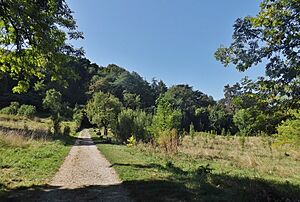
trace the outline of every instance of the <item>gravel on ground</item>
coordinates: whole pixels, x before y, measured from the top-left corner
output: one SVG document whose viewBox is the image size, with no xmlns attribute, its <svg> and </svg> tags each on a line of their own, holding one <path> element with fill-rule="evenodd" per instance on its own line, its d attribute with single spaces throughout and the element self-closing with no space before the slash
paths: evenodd
<svg viewBox="0 0 300 202">
<path fill-rule="evenodd" d="M 34 192 L 30 194 L 30 190 L 26 190 L 27 194 L 26 193 L 16 198 L 10 198 L 10 201 L 42 201 L 61 202 L 65 201 L 80 202 L 91 201 L 89 202 L 98 201 L 107 201 L 111 202 L 116 201 L 132 201 L 129 197 L 127 192 L 122 185 L 122 183 L 117 174 L 110 164 L 97 148 L 90 136 L 88 129 L 84 129 L 80 134 L 74 145 L 59 170 L 48 185 L 42 188 L 39 188 L 38 194 Z"/>
</svg>

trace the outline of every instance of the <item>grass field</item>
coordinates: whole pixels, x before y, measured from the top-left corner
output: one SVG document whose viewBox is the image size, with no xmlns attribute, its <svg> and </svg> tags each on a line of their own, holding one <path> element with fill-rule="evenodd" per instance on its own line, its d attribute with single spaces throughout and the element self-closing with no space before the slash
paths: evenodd
<svg viewBox="0 0 300 202">
<path fill-rule="evenodd" d="M 190 137 L 185 137 L 181 142 L 178 154 L 169 154 L 163 153 L 158 149 L 148 145 L 139 145 L 136 147 L 128 147 L 119 145 L 105 144 L 98 144 L 98 147 L 111 163 L 118 173 L 124 184 L 130 192 L 132 197 L 139 201 L 273 201 L 300 200 L 300 165 L 299 152 L 290 148 L 284 148 L 272 147 L 274 139 L 253 137 L 249 138 L 218 136 L 213 136 L 209 134 L 200 133 L 193 139 Z"/>
<path fill-rule="evenodd" d="M 51 123 L 49 119 L 41 119 L 37 118 L 32 120 L 23 118 L 22 117 L 1 115 L 0 118 L 0 198 L 10 191 L 24 187 L 29 187 L 37 185 L 43 185 L 49 181 L 59 168 L 65 157 L 69 152 L 75 138 L 71 136 L 55 135 L 51 135 L 47 133 Z M 72 123 L 63 123 L 63 125 L 72 126 Z"/>
</svg>

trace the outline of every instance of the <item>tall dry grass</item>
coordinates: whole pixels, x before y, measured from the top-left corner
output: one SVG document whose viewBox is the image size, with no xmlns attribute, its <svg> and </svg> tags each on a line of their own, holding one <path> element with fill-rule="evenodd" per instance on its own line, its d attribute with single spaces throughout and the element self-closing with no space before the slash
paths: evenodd
<svg viewBox="0 0 300 202">
<path fill-rule="evenodd" d="M 0 114 L 0 125 L 2 128 L 15 129 L 23 129 L 34 130 L 47 131 L 50 126 L 51 128 L 51 120 L 49 119 L 45 119 L 37 118 L 31 119 L 19 116 L 13 115 L 8 115 Z"/>
<path fill-rule="evenodd" d="M 204 160 L 213 161 L 225 167 L 231 167 L 241 169 L 247 169 L 255 171 L 263 175 L 273 175 L 287 178 L 297 176 L 300 171 L 300 151 L 297 150 L 291 147 L 278 147 L 274 146 L 275 139 L 271 137 L 251 137 L 229 136 L 220 136 L 204 133 L 197 133 L 194 138 L 187 136 L 182 139 L 179 148 L 179 152 L 189 155 L 193 158 Z"/>
<path fill-rule="evenodd" d="M 159 140 L 157 140 L 160 147 L 162 149 L 167 153 L 176 153 L 178 150 L 178 145 L 179 141 L 178 140 L 178 133 L 176 129 L 171 129 L 173 130 L 169 130 L 160 132 L 158 139 Z"/>
<path fill-rule="evenodd" d="M 23 135 L 16 131 L 12 131 L 6 132 L 0 131 L 0 146 L 5 147 L 19 147 L 23 148 L 27 147 L 31 144 L 32 140 L 32 139 L 28 137 Z"/>
</svg>

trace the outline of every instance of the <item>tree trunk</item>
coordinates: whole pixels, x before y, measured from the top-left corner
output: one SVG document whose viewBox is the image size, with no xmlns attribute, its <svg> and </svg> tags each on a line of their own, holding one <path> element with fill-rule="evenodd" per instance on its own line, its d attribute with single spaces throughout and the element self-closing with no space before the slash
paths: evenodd
<svg viewBox="0 0 300 202">
<path fill-rule="evenodd" d="M 104 135 L 106 138 L 108 134 L 108 130 L 107 126 L 104 126 Z"/>
</svg>

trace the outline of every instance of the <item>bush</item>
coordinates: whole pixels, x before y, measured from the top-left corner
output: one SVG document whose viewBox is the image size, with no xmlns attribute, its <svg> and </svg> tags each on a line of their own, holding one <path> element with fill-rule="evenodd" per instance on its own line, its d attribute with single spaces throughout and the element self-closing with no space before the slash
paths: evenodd
<svg viewBox="0 0 300 202">
<path fill-rule="evenodd" d="M 117 132 L 118 138 L 122 141 L 126 141 L 129 137 L 133 136 L 137 139 L 146 141 L 150 139 L 150 134 L 148 130 L 148 128 L 151 124 L 151 119 L 153 118 L 149 115 L 147 115 L 144 111 L 138 110 L 126 109 L 121 111 L 121 112 L 118 116 L 117 129 L 116 134 Z"/>
<path fill-rule="evenodd" d="M 125 144 L 129 147 L 135 146 L 136 144 L 136 138 L 133 136 L 131 136 L 131 137 L 127 139 L 127 144 Z"/>
<path fill-rule="evenodd" d="M 16 115 L 18 112 L 19 107 L 19 103 L 17 102 L 11 102 L 9 106 L 2 109 L 1 109 L 0 113 L 5 114 L 9 114 Z"/>
<path fill-rule="evenodd" d="M 180 129 L 180 126 L 182 118 L 182 112 L 178 109 L 174 109 L 172 108 L 168 105 L 158 105 L 156 112 L 153 118 L 151 129 L 151 131 L 155 137 L 155 138 L 160 135 L 158 134 L 162 131 L 166 131 L 170 130 L 174 128 L 178 130 Z"/>
<path fill-rule="evenodd" d="M 34 116 L 36 113 L 36 107 L 32 105 L 21 105 L 21 106 L 18 110 L 18 115 L 24 116 L 30 118 L 34 117 Z"/>
<path fill-rule="evenodd" d="M 296 146 L 300 146 L 300 113 L 298 112 L 294 112 L 293 114 L 293 118 L 285 121 L 280 125 L 279 125 L 277 129 L 278 131 L 278 136 L 279 142 L 277 143 L 284 144 L 288 144 Z"/>
</svg>

